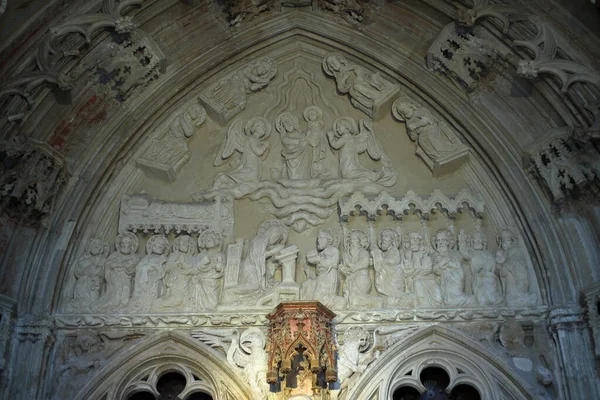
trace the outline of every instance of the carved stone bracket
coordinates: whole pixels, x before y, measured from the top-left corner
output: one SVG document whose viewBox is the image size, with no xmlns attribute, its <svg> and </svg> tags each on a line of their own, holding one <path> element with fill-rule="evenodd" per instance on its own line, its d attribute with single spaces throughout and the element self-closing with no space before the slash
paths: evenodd
<svg viewBox="0 0 600 400">
<path fill-rule="evenodd" d="M 594 341 L 595 358 L 600 360 L 600 283 L 595 284 L 587 287 L 582 290 L 583 298 L 587 316 L 587 320 L 590 328 L 591 328 Z"/>
<path fill-rule="evenodd" d="M 15 316 L 15 311 L 16 301 L 4 295 L 0 295 L 0 371 L 4 370 L 6 363 L 6 352 L 8 347 Z"/>
<path fill-rule="evenodd" d="M 508 15 L 509 12 L 514 11 L 511 7 L 503 4 L 496 4 L 490 3 L 490 0 L 473 0 L 473 8 L 466 8 L 460 5 L 457 11 L 457 21 L 458 25 L 467 28 L 473 28 L 476 24 L 478 20 L 488 17 L 494 18 L 500 22 L 504 34 L 508 33 L 511 21 Z"/>
<path fill-rule="evenodd" d="M 475 89 L 479 80 L 486 76 L 494 69 L 501 69 L 508 55 L 496 44 L 482 38 L 472 32 L 464 30 L 459 31 L 454 22 L 445 27 L 430 47 L 427 54 L 427 65 L 429 69 L 440 72 L 456 82 L 458 86 L 471 91 Z"/>
<path fill-rule="evenodd" d="M 583 145 L 572 139 L 575 128 L 571 127 L 553 129 L 548 135 L 528 148 L 529 160 L 535 173 L 550 191 L 555 202 L 561 203 L 577 194 L 585 193 L 590 188 L 594 188 L 597 183 L 597 178 L 600 174 L 600 155 L 595 147 L 591 143 Z"/>
<path fill-rule="evenodd" d="M 57 48 L 57 41 L 70 34 L 78 34 L 83 36 L 86 44 L 90 44 L 95 34 L 101 29 L 112 29 L 117 35 L 128 36 L 136 34 L 146 37 L 146 41 L 151 48 L 151 52 L 159 59 L 159 71 L 164 73 L 166 66 L 166 58 L 156 43 L 145 33 L 137 28 L 131 17 L 125 16 L 126 11 L 135 6 L 140 6 L 144 0 L 103 0 L 100 12 L 74 16 L 52 27 L 41 42 L 37 51 L 35 68 L 29 72 L 19 74 L 8 79 L 0 87 L 0 97 L 7 96 L 20 96 L 27 102 L 28 106 L 32 106 L 34 102 L 33 98 L 35 90 L 42 85 L 49 84 L 54 88 L 59 102 L 70 102 L 69 91 L 73 88 L 75 83 L 71 76 L 61 72 L 62 63 L 66 58 L 82 56 L 80 48 L 64 50 Z M 19 119 L 23 117 L 22 113 L 9 115 L 9 120 Z"/>
<path fill-rule="evenodd" d="M 418 213 L 426 219 L 431 212 L 442 211 L 452 217 L 458 213 L 470 211 L 478 218 L 483 215 L 485 204 L 479 197 L 473 195 L 465 190 L 461 191 L 455 198 L 449 198 L 438 190 L 436 190 L 426 199 L 421 197 L 414 192 L 409 190 L 404 197 L 398 199 L 393 197 L 386 192 L 382 192 L 380 195 L 373 199 L 369 199 L 361 193 L 357 192 L 349 198 L 340 200 L 339 204 L 341 220 L 346 220 L 352 215 L 359 213 L 366 214 L 367 218 L 372 219 L 383 212 L 391 213 L 400 218 L 403 214 Z"/>
<path fill-rule="evenodd" d="M 0 171 L 0 209 L 16 220 L 29 225 L 36 225 L 45 217 L 50 214 L 56 200 L 68 179 L 68 173 L 65 160 L 56 151 L 45 143 L 18 137 L 8 141 L 0 141 L 0 158 L 3 162 Z"/>
<path fill-rule="evenodd" d="M 202 232 L 210 227 L 228 237 L 232 234 L 234 221 L 232 203 L 231 199 L 225 199 L 217 198 L 213 201 L 209 202 L 183 203 L 170 203 L 153 199 L 144 193 L 128 196 L 124 196 L 121 202 L 121 206 L 119 222 L 119 232 L 123 233 L 127 231 L 136 232 L 140 231 L 144 232 L 167 233 L 174 231 L 178 233 L 184 232 L 188 234 Z"/>
<path fill-rule="evenodd" d="M 585 318 L 585 311 L 578 307 L 564 307 L 550 310 L 548 314 L 547 320 L 549 328 L 552 332 L 563 330 L 574 330 L 587 329 L 587 324 Z"/>
</svg>

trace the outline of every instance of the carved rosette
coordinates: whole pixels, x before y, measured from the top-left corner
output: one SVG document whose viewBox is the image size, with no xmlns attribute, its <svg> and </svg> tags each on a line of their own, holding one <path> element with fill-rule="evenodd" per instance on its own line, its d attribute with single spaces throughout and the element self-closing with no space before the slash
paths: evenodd
<svg viewBox="0 0 600 400">
<path fill-rule="evenodd" d="M 297 301 L 295 302 L 283 302 L 267 317 L 270 323 L 267 343 L 268 361 L 267 381 L 271 384 L 278 384 L 283 377 L 282 387 L 287 394 L 318 394 L 326 386 L 326 382 L 337 382 L 337 374 L 335 356 L 336 349 L 332 324 L 335 314 L 320 303 L 315 301 Z M 311 386 L 301 393 L 297 390 L 307 378 L 311 378 Z"/>
</svg>

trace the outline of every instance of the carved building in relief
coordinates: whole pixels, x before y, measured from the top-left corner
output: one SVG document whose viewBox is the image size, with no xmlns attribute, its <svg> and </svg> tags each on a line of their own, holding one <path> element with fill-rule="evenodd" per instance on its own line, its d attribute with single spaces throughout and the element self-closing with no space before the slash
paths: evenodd
<svg viewBox="0 0 600 400">
<path fill-rule="evenodd" d="M 149 400 L 163 398 L 237 400 L 377 400 L 434 397 L 458 399 L 571 399 L 599 397 L 595 365 L 600 353 L 598 305 L 600 211 L 597 205 L 599 125 L 596 39 L 587 28 L 569 35 L 570 17 L 522 3 L 352 0 L 296 0 L 147 2 L 142 0 L 106 0 L 89 5 L 50 1 L 42 13 L 33 14 L 34 4 L 0 2 L 0 77 L 0 217 L 0 399 Z M 31 15 L 20 29 L 4 24 L 18 12 Z M 312 312 L 327 309 L 325 321 Z"/>
</svg>

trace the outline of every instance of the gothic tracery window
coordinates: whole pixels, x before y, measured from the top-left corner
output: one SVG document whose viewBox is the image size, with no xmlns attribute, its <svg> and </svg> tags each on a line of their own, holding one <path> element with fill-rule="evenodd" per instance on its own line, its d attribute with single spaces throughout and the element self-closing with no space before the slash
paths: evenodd
<svg viewBox="0 0 600 400">
<path fill-rule="evenodd" d="M 417 390 L 415 383 L 402 385 L 393 392 L 393 400 L 482 400 L 477 389 L 468 383 L 462 383 L 454 385 L 450 387 L 451 380 L 449 374 L 443 368 L 431 366 L 424 369 L 419 375 L 420 388 Z M 408 375 L 412 376 L 414 371 L 410 371 Z"/>
</svg>

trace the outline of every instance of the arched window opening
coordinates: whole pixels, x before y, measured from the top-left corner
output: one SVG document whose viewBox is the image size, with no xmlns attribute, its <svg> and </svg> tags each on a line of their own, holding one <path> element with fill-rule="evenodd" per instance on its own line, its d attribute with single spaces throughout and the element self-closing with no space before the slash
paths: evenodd
<svg viewBox="0 0 600 400">
<path fill-rule="evenodd" d="M 137 392 L 127 397 L 127 400 L 156 400 L 155 396 L 152 393 L 148 392 Z"/>
<path fill-rule="evenodd" d="M 478 391 L 473 387 L 469 385 L 465 384 L 460 384 L 453 389 L 451 393 L 450 399 L 455 400 L 481 400 L 481 397 Z"/>
<path fill-rule="evenodd" d="M 187 397 L 185 400 L 213 400 L 213 398 L 211 395 L 201 392 L 196 392 Z"/>
<path fill-rule="evenodd" d="M 175 372 L 169 372 L 159 378 L 156 386 L 157 390 L 160 394 L 159 400 L 171 400 L 178 399 L 178 395 L 183 392 L 185 388 L 187 383 L 185 377 L 179 373 Z"/>
<path fill-rule="evenodd" d="M 419 391 L 414 388 L 404 386 L 406 387 L 401 387 L 396 390 L 393 395 L 393 400 L 417 400 L 421 397 Z"/>
</svg>

